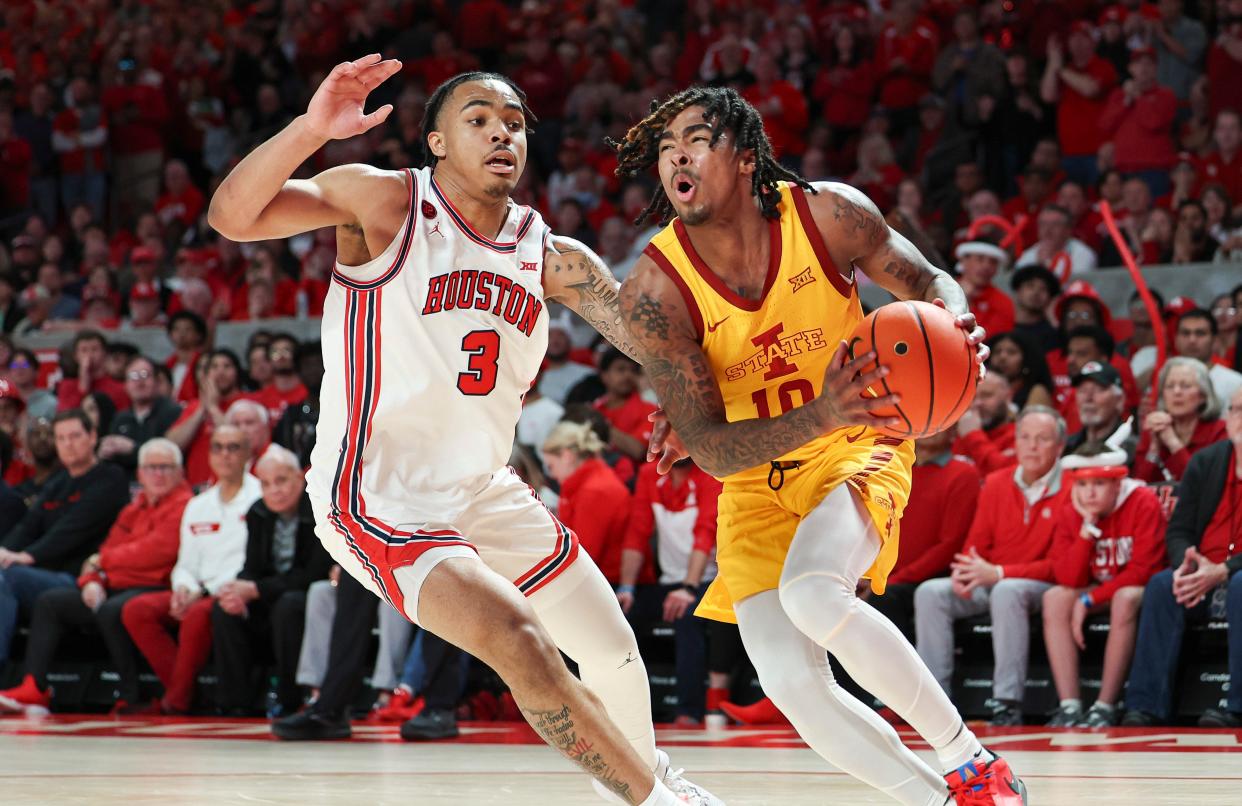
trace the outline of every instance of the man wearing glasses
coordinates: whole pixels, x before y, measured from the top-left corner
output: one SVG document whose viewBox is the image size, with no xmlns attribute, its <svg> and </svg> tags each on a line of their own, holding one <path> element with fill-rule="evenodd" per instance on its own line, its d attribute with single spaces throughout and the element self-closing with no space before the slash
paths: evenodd
<svg viewBox="0 0 1242 806">
<path fill-rule="evenodd" d="M 250 444 L 244 432 L 235 426 L 224 424 L 215 427 L 209 442 L 209 464 L 217 483 L 188 502 L 180 522 L 180 542 L 176 563 L 171 572 L 170 589 L 142 594 L 125 603 L 121 613 L 124 625 L 166 689 L 158 708 L 165 714 L 184 714 L 192 706 L 196 675 L 209 656 L 212 644 L 211 609 L 222 588 L 236 579 L 244 564 L 247 541 L 246 513 L 261 496 L 261 483 L 245 470 L 250 457 Z M 175 627 L 179 629 L 175 641 L 169 631 Z"/>
<path fill-rule="evenodd" d="M 119 674 L 116 711 L 124 711 L 138 701 L 136 657 L 121 619 L 123 605 L 138 595 L 166 587 L 177 554 L 180 520 L 192 493 L 183 476 L 181 450 L 171 441 L 158 437 L 147 442 L 137 451 L 140 492 L 121 512 L 101 548 L 83 562 L 76 586 L 47 590 L 35 600 L 24 678 L 19 686 L 0 693 L 0 712 L 40 713 L 48 709 L 52 692 L 46 676 L 65 627 L 95 625 L 102 635 L 113 664 Z"/>
<path fill-rule="evenodd" d="M 141 355 L 130 360 L 125 371 L 125 388 L 132 405 L 129 409 L 119 412 L 112 422 L 109 434 L 102 439 L 98 453 L 99 457 L 119 465 L 132 476 L 136 467 L 139 448 L 153 438 L 162 437 L 181 414 L 181 406 L 169 398 L 158 395 L 153 362 Z"/>
</svg>

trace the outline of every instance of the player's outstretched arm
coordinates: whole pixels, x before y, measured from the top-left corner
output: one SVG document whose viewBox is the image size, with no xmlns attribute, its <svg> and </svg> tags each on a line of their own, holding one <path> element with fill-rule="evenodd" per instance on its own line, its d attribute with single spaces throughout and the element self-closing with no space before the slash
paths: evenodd
<svg viewBox="0 0 1242 806">
<path fill-rule="evenodd" d="M 853 266 L 899 299 L 938 302 L 958 317 L 958 325 L 966 331 L 972 344 L 978 345 L 978 360 L 981 364 L 989 356 L 988 348 L 982 344 L 986 334 L 976 323 L 964 293 L 952 276 L 932 265 L 910 241 L 890 227 L 874 203 L 861 191 L 844 183 L 820 182 L 814 184 L 819 193 L 806 196 L 813 216 L 836 267 Z"/>
<path fill-rule="evenodd" d="M 305 113 L 245 157 L 223 181 L 210 202 L 207 222 L 223 236 L 236 241 L 251 241 L 285 237 L 327 226 L 355 225 L 366 219 L 367 205 L 375 205 L 375 199 L 384 195 L 373 188 L 374 182 L 397 179 L 404 193 L 404 179 L 399 175 L 360 165 L 348 165 L 330 169 L 309 180 L 290 179 L 298 167 L 330 140 L 354 137 L 385 121 L 393 107 L 387 104 L 366 115 L 362 109 L 369 92 L 400 69 L 400 61 L 383 60 L 375 53 L 356 61 L 338 64 L 318 88 Z"/>
<path fill-rule="evenodd" d="M 543 283 L 546 298 L 564 304 L 585 320 L 611 343 L 631 358 L 641 362 L 641 357 L 630 336 L 620 309 L 619 284 L 604 261 L 588 247 L 575 239 L 553 235 L 549 240 L 544 262 Z"/>
<path fill-rule="evenodd" d="M 888 372 L 882 369 L 859 373 L 875 359 L 870 353 L 846 363 L 844 343 L 840 344 L 825 378 L 823 392 L 810 402 L 774 418 L 728 421 L 720 388 L 701 348 L 685 304 L 671 282 L 649 258 L 643 256 L 620 290 L 620 310 L 645 370 L 673 427 L 699 466 L 711 475 L 722 477 L 778 459 L 828 431 L 855 424 L 898 423 L 877 419 L 869 412 L 896 402 L 892 396 L 863 399 L 863 391 Z"/>
</svg>

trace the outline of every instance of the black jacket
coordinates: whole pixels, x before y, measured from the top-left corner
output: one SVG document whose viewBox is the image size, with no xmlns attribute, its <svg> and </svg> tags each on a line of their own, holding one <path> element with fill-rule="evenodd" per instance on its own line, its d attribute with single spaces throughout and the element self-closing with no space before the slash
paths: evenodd
<svg viewBox="0 0 1242 806">
<path fill-rule="evenodd" d="M 1232 442 L 1227 439 L 1203 448 L 1192 456 L 1177 490 L 1178 498 L 1166 531 L 1166 543 L 1170 567 L 1175 569 L 1181 565 L 1187 548 L 1199 546 L 1205 531 L 1221 503 L 1226 483 L 1235 463 Z M 1230 575 L 1242 569 L 1242 551 L 1225 561 Z"/>
<path fill-rule="evenodd" d="M 327 577 L 333 562 L 315 533 L 315 523 L 309 497 L 304 493 L 299 506 L 296 542 L 292 568 L 284 575 L 277 572 L 273 557 L 274 538 L 277 516 L 260 499 L 253 504 L 247 514 L 248 539 L 244 566 L 238 578 L 256 582 L 261 603 L 271 606 L 285 591 L 305 591 L 311 583 Z"/>
<path fill-rule="evenodd" d="M 78 574 L 85 559 L 97 550 L 121 511 L 130 501 L 129 486 L 124 471 L 107 462 L 99 462 L 81 477 L 73 478 L 63 469 L 50 477 L 27 514 L 0 539 L 0 546 L 15 552 L 26 552 L 32 555 L 38 568 Z"/>
<path fill-rule="evenodd" d="M 166 397 L 158 397 L 153 401 L 151 410 L 141 424 L 131 408 L 118 413 L 113 420 L 109 433 L 127 437 L 134 441 L 136 447 L 131 453 L 114 455 L 109 460 L 122 467 L 132 476 L 136 471 L 138 447 L 152 438 L 164 436 L 169 427 L 178 419 L 182 411 L 181 405 Z"/>
</svg>

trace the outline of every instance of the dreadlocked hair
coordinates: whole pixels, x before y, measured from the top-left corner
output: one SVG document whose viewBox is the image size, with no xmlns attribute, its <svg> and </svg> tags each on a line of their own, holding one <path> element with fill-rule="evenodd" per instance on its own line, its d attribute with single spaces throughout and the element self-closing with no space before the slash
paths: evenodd
<svg viewBox="0 0 1242 806">
<path fill-rule="evenodd" d="M 468 82 L 494 80 L 507 85 L 517 97 L 521 105 L 521 110 L 527 123 L 527 132 L 531 131 L 530 124 L 538 120 L 527 104 L 527 96 L 511 78 L 495 72 L 473 71 L 458 74 L 441 83 L 433 92 L 426 102 L 422 122 L 422 146 L 424 155 L 423 166 L 434 168 L 439 159 L 431 150 L 428 140 L 429 134 L 437 129 L 438 117 L 444 104 L 458 86 Z"/>
<path fill-rule="evenodd" d="M 618 153 L 617 175 L 626 179 L 639 176 L 655 165 L 658 159 L 661 134 L 670 121 L 687 108 L 693 106 L 703 106 L 705 118 L 713 124 L 710 145 L 713 149 L 726 129 L 734 134 L 736 150 L 754 150 L 756 169 L 752 177 L 752 191 L 760 201 L 762 213 L 768 219 L 780 218 L 778 181 L 785 180 L 813 193 L 817 192 L 806 179 L 781 165 L 775 158 L 759 112 L 733 89 L 718 87 L 691 87 L 668 98 L 662 103 L 653 99 L 648 116 L 631 127 L 621 142 L 606 137 L 606 143 Z M 660 183 L 654 190 L 649 204 L 633 223 L 640 226 L 651 217 L 662 225 L 675 216 L 675 211 L 663 187 Z"/>
</svg>

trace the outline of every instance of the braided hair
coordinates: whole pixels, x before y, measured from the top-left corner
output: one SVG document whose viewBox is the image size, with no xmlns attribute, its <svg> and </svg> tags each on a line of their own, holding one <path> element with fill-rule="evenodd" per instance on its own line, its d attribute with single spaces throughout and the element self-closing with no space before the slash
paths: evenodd
<svg viewBox="0 0 1242 806">
<path fill-rule="evenodd" d="M 778 181 L 786 180 L 811 192 L 817 192 L 806 179 L 782 166 L 775 158 L 759 112 L 733 89 L 720 87 L 690 87 L 661 102 L 653 100 L 647 117 L 631 127 L 622 141 L 606 139 L 607 144 L 616 150 L 618 159 L 617 175 L 628 179 L 640 175 L 657 163 L 661 133 L 669 122 L 688 107 L 701 105 L 706 119 L 714 125 L 709 146 L 714 148 L 725 130 L 733 132 L 736 150 L 754 150 L 756 169 L 752 177 L 752 191 L 759 199 L 763 216 L 770 219 L 780 218 Z M 650 202 L 633 223 L 638 226 L 652 216 L 662 225 L 675 215 L 674 207 L 660 183 L 654 191 Z"/>
<path fill-rule="evenodd" d="M 437 129 L 438 117 L 444 104 L 458 86 L 467 82 L 492 80 L 500 82 L 509 87 L 517 97 L 521 106 L 521 110 L 527 123 L 527 133 L 531 131 L 529 124 L 538 120 L 527 105 L 526 95 L 511 78 L 498 73 L 481 71 L 473 71 L 458 74 L 441 83 L 433 92 L 426 102 L 422 122 L 422 144 L 424 155 L 423 166 L 434 168 L 439 159 L 432 151 L 428 142 L 428 135 Z"/>
</svg>

